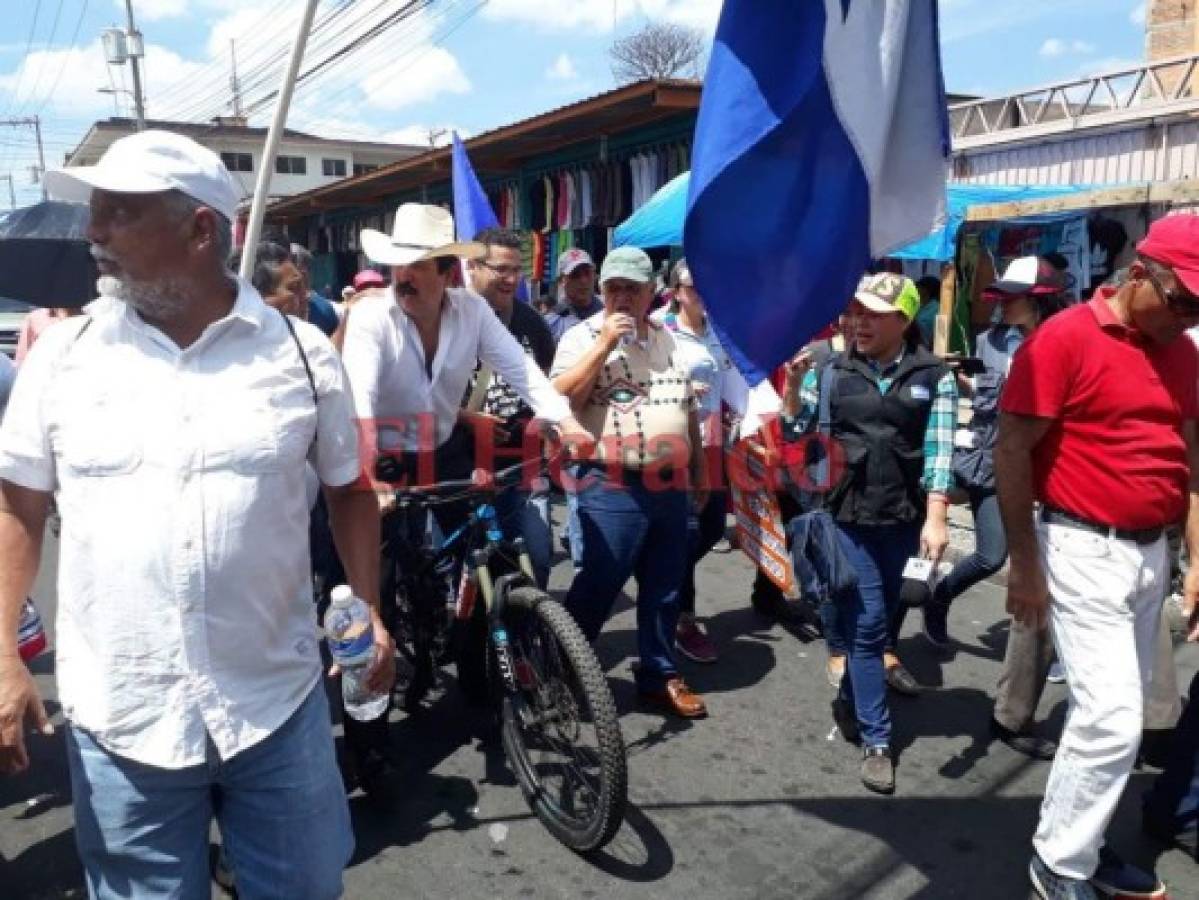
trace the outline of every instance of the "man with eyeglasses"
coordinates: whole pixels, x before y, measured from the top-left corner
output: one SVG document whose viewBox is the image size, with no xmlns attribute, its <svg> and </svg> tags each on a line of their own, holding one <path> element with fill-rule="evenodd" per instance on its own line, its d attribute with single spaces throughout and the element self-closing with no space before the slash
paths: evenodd
<svg viewBox="0 0 1199 900">
<path fill-rule="evenodd" d="M 1070 691 L 1070 710 L 1045 793 L 1029 874 L 1040 897 L 1086 900 L 1102 895 L 1165 897 L 1157 877 L 1124 863 L 1104 846 L 1104 832 L 1116 808 L 1136 758 L 1169 570 L 1165 527 L 1186 521 L 1188 547 L 1199 547 L 1199 444 L 1197 440 L 1199 353 L 1185 331 L 1199 324 L 1199 217 L 1180 215 L 1157 221 L 1140 244 L 1123 286 L 1098 290 L 1092 300 L 1063 311 L 1035 332 L 1015 356 L 1001 401 L 1001 420 L 995 460 L 999 505 L 1011 548 L 1007 608 L 1025 628 L 1049 627 Z M 1199 564 L 1186 575 L 1185 602 L 1192 611 L 1199 591 Z"/>
<path fill-rule="evenodd" d="M 547 374 L 554 360 L 555 342 L 545 322 L 530 305 L 515 300 L 522 272 L 521 241 L 517 232 L 491 227 L 477 234 L 475 241 L 487 249 L 485 258 L 467 263 L 472 289 L 487 301 L 492 310 L 538 367 Z M 482 365 L 476 371 L 458 419 L 474 428 L 476 443 L 476 464 L 490 470 L 504 468 L 518 461 L 527 444 L 530 451 L 530 477 L 540 475 L 540 442 L 535 437 L 526 442 L 526 432 L 535 414 L 507 380 Z M 540 587 L 546 587 L 552 556 L 552 537 L 548 501 L 548 480 L 535 478 L 531 490 L 510 490 L 496 496 L 497 511 L 506 537 L 523 536 Z"/>
</svg>

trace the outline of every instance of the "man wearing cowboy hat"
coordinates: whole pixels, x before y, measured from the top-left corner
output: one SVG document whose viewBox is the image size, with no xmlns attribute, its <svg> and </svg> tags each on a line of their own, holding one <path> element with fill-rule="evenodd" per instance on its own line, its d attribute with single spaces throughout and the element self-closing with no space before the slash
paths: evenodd
<svg viewBox="0 0 1199 900">
<path fill-rule="evenodd" d="M 467 289 L 449 287 L 459 259 L 480 260 L 486 256 L 486 246 L 473 242 L 455 242 L 453 215 L 439 207 L 412 203 L 399 206 L 391 236 L 368 228 L 361 233 L 361 245 L 370 260 L 392 267 L 392 290 L 361 300 L 349 321 L 343 354 L 359 417 L 372 424 L 379 452 L 412 454 L 434 450 L 437 479 L 469 476 L 472 463 L 468 430 L 455 428 L 463 395 L 478 362 L 484 362 L 500 375 L 532 409 L 536 416 L 569 432 L 580 432 L 567 403 L 481 297 Z"/>
</svg>

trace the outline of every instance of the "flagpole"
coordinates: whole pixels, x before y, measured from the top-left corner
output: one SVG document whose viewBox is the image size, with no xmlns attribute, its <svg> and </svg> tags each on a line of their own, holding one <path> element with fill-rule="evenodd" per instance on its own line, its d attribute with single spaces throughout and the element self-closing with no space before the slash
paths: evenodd
<svg viewBox="0 0 1199 900">
<path fill-rule="evenodd" d="M 307 0 L 305 10 L 300 22 L 292 48 L 288 65 L 279 94 L 273 120 L 268 132 L 251 207 L 245 238 L 239 273 L 243 278 L 250 278 L 255 263 L 256 249 L 261 235 L 266 202 L 274 166 L 273 162 L 284 130 L 293 92 L 317 5 L 320 0 Z"/>
</svg>

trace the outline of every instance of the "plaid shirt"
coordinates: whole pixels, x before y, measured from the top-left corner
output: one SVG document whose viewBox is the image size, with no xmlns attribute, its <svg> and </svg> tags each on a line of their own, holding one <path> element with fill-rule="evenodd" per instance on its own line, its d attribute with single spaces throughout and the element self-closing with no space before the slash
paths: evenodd
<svg viewBox="0 0 1199 900">
<path fill-rule="evenodd" d="M 947 493 L 953 485 L 952 460 L 957 423 L 958 391 L 956 381 L 952 373 L 946 373 L 938 382 L 932 402 L 924 439 L 924 464 L 921 484 L 926 493 Z M 795 441 L 815 426 L 818 413 L 818 370 L 814 368 L 806 373 L 800 389 L 800 410 L 794 419 L 783 414 L 781 418 L 782 432 L 785 440 Z M 874 373 L 880 394 L 886 394 L 892 385 L 895 373 L 904 355 L 903 351 L 896 359 L 884 367 L 872 360 L 866 360 Z"/>
</svg>

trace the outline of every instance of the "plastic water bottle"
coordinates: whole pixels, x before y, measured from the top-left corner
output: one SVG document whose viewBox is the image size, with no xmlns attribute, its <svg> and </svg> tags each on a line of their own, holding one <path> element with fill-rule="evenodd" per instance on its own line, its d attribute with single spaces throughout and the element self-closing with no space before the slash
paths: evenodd
<svg viewBox="0 0 1199 900">
<path fill-rule="evenodd" d="M 331 602 L 325 617 L 325 633 L 332 658 L 341 668 L 344 709 L 349 716 L 360 721 L 374 720 L 383 715 L 388 706 L 390 696 L 388 691 L 375 692 L 366 685 L 367 674 L 374 657 L 373 631 L 369 607 L 363 600 L 355 596 L 348 585 L 338 585 L 331 593 Z"/>
<path fill-rule="evenodd" d="M 43 652 L 47 646 L 47 640 L 42 620 L 31 599 L 27 599 L 22 607 L 18 628 L 18 650 L 21 660 L 27 663 Z"/>
</svg>

